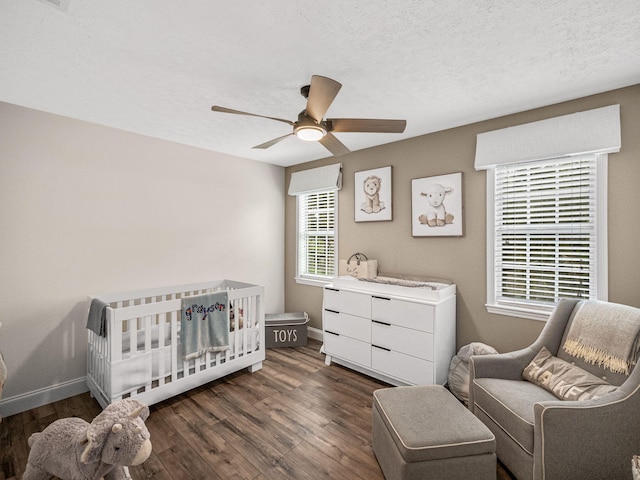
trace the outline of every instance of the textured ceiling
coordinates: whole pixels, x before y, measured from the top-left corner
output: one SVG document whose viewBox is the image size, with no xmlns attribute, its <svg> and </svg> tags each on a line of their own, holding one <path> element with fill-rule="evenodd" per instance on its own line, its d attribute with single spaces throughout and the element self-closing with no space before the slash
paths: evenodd
<svg viewBox="0 0 640 480">
<path fill-rule="evenodd" d="M 245 1 L 191 0 L 184 2 L 161 0 L 0 0 L 0 100 L 23 106 L 211 150 L 285 166 L 330 156 L 320 144 L 289 138 L 265 151 L 250 148 L 291 131 L 286 124 L 265 119 L 211 112 L 210 106 L 216 104 L 258 114 L 294 120 L 306 104 L 298 90 L 316 73 L 342 82 L 343 87 L 328 112 L 327 117 L 362 117 L 407 119 L 405 134 L 339 133 L 335 135 L 350 149 L 356 150 L 639 83 L 640 79 L 640 0 L 453 0 L 350 0 L 346 1 L 260 0 Z"/>
</svg>

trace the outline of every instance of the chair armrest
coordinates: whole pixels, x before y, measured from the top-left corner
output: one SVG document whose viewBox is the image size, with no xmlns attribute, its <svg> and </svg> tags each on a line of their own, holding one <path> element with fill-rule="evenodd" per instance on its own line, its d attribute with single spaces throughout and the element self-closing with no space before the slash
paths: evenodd
<svg viewBox="0 0 640 480">
<path fill-rule="evenodd" d="M 628 388 L 626 384 L 613 393 L 594 399 L 582 401 L 547 401 L 534 404 L 534 440 L 534 478 L 625 478 L 629 471 L 629 463 L 640 442 L 640 431 L 635 420 L 640 410 L 640 395 L 637 388 Z"/>
<path fill-rule="evenodd" d="M 476 378 L 501 378 L 515 380 L 520 380 L 522 372 L 544 345 L 554 354 L 557 353 L 565 328 L 578 301 L 577 299 L 561 299 L 557 304 L 548 321 L 536 341 L 532 345 L 517 351 L 495 355 L 471 356 L 470 365 L 471 383 Z"/>
<path fill-rule="evenodd" d="M 499 378 L 515 380 L 521 380 L 523 370 L 527 366 L 537 353 L 530 347 L 513 352 L 494 355 L 478 355 L 470 357 L 470 369 L 471 381 L 476 378 Z"/>
</svg>

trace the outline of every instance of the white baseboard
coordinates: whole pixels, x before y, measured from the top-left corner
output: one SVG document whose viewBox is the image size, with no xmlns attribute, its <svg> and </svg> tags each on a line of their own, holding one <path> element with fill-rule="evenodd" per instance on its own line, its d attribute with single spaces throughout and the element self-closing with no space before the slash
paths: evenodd
<svg viewBox="0 0 640 480">
<path fill-rule="evenodd" d="M 76 379 L 66 382 L 12 397 L 10 397 L 0 400 L 0 417 L 6 417 L 32 409 L 83 393 L 88 391 L 86 377 Z"/>
<path fill-rule="evenodd" d="M 307 327 L 307 334 L 308 338 L 311 338 L 316 340 L 323 341 L 323 333 L 321 329 L 319 329 L 311 327 Z"/>
</svg>

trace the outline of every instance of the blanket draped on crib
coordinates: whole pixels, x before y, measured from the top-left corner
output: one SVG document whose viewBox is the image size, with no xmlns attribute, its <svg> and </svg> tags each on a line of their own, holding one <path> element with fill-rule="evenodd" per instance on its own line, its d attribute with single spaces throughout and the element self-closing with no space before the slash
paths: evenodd
<svg viewBox="0 0 640 480">
<path fill-rule="evenodd" d="M 181 331 L 182 349 L 183 356 L 185 360 L 196 358 L 208 352 L 218 352 L 227 350 L 229 346 L 228 301 L 227 291 L 223 291 L 195 296 L 186 297 L 182 299 Z"/>
<path fill-rule="evenodd" d="M 87 320 L 87 326 L 86 328 L 91 330 L 102 337 L 106 337 L 106 308 L 110 305 L 96 298 L 93 298 L 91 302 Z"/>
</svg>

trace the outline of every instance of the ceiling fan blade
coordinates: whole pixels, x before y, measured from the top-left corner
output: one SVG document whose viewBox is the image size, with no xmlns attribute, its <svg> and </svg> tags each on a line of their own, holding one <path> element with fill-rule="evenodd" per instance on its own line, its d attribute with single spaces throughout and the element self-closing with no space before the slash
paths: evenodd
<svg viewBox="0 0 640 480">
<path fill-rule="evenodd" d="M 266 149 L 272 146 L 290 136 L 294 134 L 293 133 L 289 133 L 289 134 L 279 137 L 259 145 L 253 147 L 251 148 L 258 149 Z"/>
<path fill-rule="evenodd" d="M 335 156 L 338 156 L 350 153 L 350 150 L 333 135 L 331 133 L 327 133 L 324 137 L 319 140 L 319 144 L 320 143 Z"/>
<path fill-rule="evenodd" d="M 307 115 L 314 119 L 317 123 L 321 122 L 326 112 L 338 93 L 342 86 L 340 83 L 327 77 L 312 75 L 306 109 Z"/>
<path fill-rule="evenodd" d="M 214 105 L 211 108 L 212 111 L 226 113 L 236 114 L 240 115 L 251 116 L 269 119 L 278 121 L 286 123 L 293 126 L 294 122 L 284 119 L 254 114 L 236 110 Z"/>
<path fill-rule="evenodd" d="M 338 119 L 326 119 L 331 132 L 363 132 L 386 133 L 403 133 L 406 127 L 406 120 L 375 119 L 366 119 L 344 118 Z"/>
</svg>

